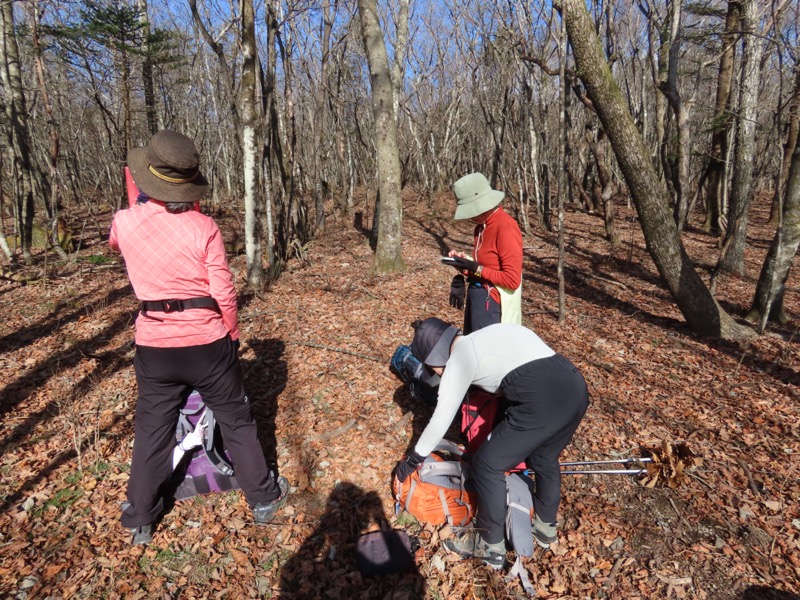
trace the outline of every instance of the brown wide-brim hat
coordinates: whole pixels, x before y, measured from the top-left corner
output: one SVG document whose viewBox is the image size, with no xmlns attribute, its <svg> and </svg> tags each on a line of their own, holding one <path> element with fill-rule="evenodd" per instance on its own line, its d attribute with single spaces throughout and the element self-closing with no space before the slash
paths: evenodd
<svg viewBox="0 0 800 600">
<path fill-rule="evenodd" d="M 166 202 L 194 202 L 204 197 L 210 185 L 200 170 L 199 154 L 192 139 L 175 131 L 163 130 L 153 136 L 146 147 L 132 148 L 128 154 L 128 166 L 134 181 L 139 189 L 150 198 Z"/>
</svg>

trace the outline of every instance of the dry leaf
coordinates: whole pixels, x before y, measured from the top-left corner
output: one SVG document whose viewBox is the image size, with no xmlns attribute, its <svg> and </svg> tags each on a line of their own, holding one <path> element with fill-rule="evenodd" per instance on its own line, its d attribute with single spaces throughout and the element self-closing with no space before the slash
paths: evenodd
<svg viewBox="0 0 800 600">
<path fill-rule="evenodd" d="M 238 565 L 243 566 L 250 566 L 251 564 L 250 560 L 246 553 L 236 549 L 232 548 L 231 547 L 230 552 L 232 556 Z"/>
</svg>

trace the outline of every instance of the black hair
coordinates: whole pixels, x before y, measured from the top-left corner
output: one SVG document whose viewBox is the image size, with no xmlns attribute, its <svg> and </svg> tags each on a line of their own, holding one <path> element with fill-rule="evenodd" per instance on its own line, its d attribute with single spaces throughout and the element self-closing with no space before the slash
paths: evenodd
<svg viewBox="0 0 800 600">
<path fill-rule="evenodd" d="M 185 202 L 165 202 L 165 207 L 167 212 L 175 214 L 186 212 L 192 209 L 193 203 Z"/>
</svg>

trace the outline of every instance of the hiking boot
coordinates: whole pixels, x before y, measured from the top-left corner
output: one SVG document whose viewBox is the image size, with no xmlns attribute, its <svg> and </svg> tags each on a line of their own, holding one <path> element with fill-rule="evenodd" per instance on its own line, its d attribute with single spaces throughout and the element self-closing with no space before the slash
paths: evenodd
<svg viewBox="0 0 800 600">
<path fill-rule="evenodd" d="M 280 492 L 280 495 L 277 499 L 267 503 L 259 503 L 254 506 L 252 510 L 254 519 L 257 524 L 264 524 L 269 523 L 273 516 L 285 503 L 288 497 L 289 491 L 289 481 L 281 475 L 277 480 Z"/>
<path fill-rule="evenodd" d="M 132 545 L 142 545 L 149 544 L 152 540 L 154 528 L 153 524 L 146 525 L 131 528 L 132 538 Z"/>
<path fill-rule="evenodd" d="M 466 531 L 454 539 L 450 539 L 444 540 L 443 545 L 448 551 L 454 552 L 465 558 L 477 558 L 483 560 L 483 562 L 494 570 L 501 570 L 505 562 L 506 551 L 505 540 L 492 544 L 485 541 L 477 530 L 473 528 Z"/>
<path fill-rule="evenodd" d="M 397 348 L 390 361 L 390 370 L 396 374 L 405 384 L 409 384 L 413 381 L 421 378 L 424 371 L 423 365 L 411 352 L 410 346 L 402 345 Z"/>
<path fill-rule="evenodd" d="M 546 523 L 540 519 L 537 514 L 534 519 L 533 523 L 532 534 L 534 539 L 539 546 L 545 549 L 549 549 L 550 545 L 557 542 L 556 529 L 556 523 Z"/>
</svg>

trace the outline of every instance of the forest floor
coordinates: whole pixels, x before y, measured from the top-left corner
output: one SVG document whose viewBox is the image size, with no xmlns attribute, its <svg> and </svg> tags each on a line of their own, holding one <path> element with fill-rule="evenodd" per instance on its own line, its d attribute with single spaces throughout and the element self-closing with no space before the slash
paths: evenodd
<svg viewBox="0 0 800 600">
<path fill-rule="evenodd" d="M 389 472 L 421 430 L 432 409 L 414 401 L 387 366 L 396 345 L 410 342 L 413 319 L 435 315 L 458 324 L 463 315 L 446 304 L 452 271 L 437 259 L 449 249 L 469 249 L 472 226 L 451 221 L 451 199 L 442 197 L 431 207 L 412 194 L 406 198 L 403 244 L 407 272 L 389 276 L 370 276 L 372 255 L 361 215 L 330 217 L 326 231 L 264 293 L 252 294 L 243 287 L 244 256 L 230 257 L 240 298 L 241 362 L 264 448 L 293 486 L 290 498 L 271 526 L 255 526 L 241 492 L 213 494 L 178 502 L 162 521 L 150 546 L 130 546 L 130 533 L 118 523 L 131 459 L 136 391 L 131 340 L 137 308 L 121 259 L 106 246 L 111 213 L 70 216 L 82 247 L 66 261 L 38 252 L 36 267 L 5 268 L 0 279 L 0 416 L 0 598 L 136 598 L 428 599 L 524 597 L 522 587 L 474 561 L 461 561 L 441 548 L 438 531 L 394 511 Z M 748 342 L 725 342 L 693 335 L 659 279 L 633 210 L 621 203 L 617 222 L 623 242 L 614 248 L 604 240 L 602 217 L 569 210 L 566 216 L 566 322 L 557 323 L 556 235 L 537 228 L 525 237 L 523 322 L 578 366 L 588 382 L 592 405 L 561 460 L 593 460 L 634 456 L 641 447 L 683 441 L 704 460 L 677 488 L 641 486 L 633 476 L 565 476 L 560 514 L 560 543 L 523 560 L 539 598 L 654 598 L 799 600 L 800 581 L 800 286 L 793 276 L 785 296 L 790 322 Z M 355 540 L 383 517 L 419 539 L 415 572 L 364 578 L 355 566 Z M 747 311 L 773 230 L 767 224 L 768 204 L 758 203 L 751 213 L 745 277 L 722 276 L 716 298 L 738 319 Z M 706 282 L 718 255 L 717 239 L 692 228 L 683 235 L 687 249 Z M 228 240 L 240 225 L 235 216 L 221 213 L 218 220 Z"/>
</svg>

